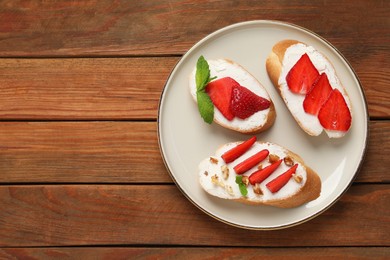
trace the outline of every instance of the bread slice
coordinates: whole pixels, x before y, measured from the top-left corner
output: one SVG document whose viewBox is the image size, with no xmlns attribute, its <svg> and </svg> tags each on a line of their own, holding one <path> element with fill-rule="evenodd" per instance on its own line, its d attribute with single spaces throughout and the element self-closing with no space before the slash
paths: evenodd
<svg viewBox="0 0 390 260">
<path fill-rule="evenodd" d="M 340 81 L 332 64 L 323 54 L 316 50 L 314 48 L 296 40 L 283 40 L 274 45 L 266 61 L 266 70 L 273 84 L 277 90 L 296 121 L 303 130 L 308 134 L 312 136 L 319 136 L 324 129 L 329 138 L 338 138 L 344 136 L 347 132 L 327 130 L 323 128 L 318 119 L 317 116 L 306 113 L 302 105 L 305 95 L 296 94 L 290 91 L 286 82 L 286 76 L 292 67 L 304 53 L 307 53 L 314 65 L 320 73 L 325 72 L 327 75 L 332 88 L 337 88 L 342 94 L 351 112 L 351 103 L 347 93 Z"/>
<path fill-rule="evenodd" d="M 207 60 L 209 65 L 211 77 L 223 78 L 224 77 L 230 77 L 237 81 L 241 85 L 247 88 L 259 96 L 269 100 L 271 103 L 270 107 L 264 110 L 259 111 L 244 120 L 237 117 L 230 121 L 225 118 L 217 108 L 214 109 L 214 122 L 226 128 L 245 134 L 255 134 L 266 130 L 273 125 L 276 115 L 275 107 L 267 91 L 259 81 L 240 65 L 228 59 L 219 59 L 215 60 Z M 196 67 L 189 76 L 189 82 L 190 92 L 196 103 L 196 80 L 195 82 Z"/>
<path fill-rule="evenodd" d="M 199 165 L 199 178 L 201 186 L 208 194 L 222 199 L 226 199 L 248 204 L 257 205 L 268 205 L 283 208 L 289 208 L 296 207 L 318 198 L 321 192 L 321 181 L 319 176 L 309 167 L 304 162 L 300 156 L 279 145 L 268 142 L 255 142 L 251 148 L 233 162 L 226 164 L 221 156 L 227 151 L 241 143 L 239 142 L 234 142 L 223 145 L 219 148 L 214 155 L 203 160 Z M 293 177 L 289 180 L 287 184 L 278 191 L 273 194 L 266 186 L 266 184 L 289 169 L 292 166 L 283 161 L 279 166 L 269 177 L 259 184 L 261 190 L 263 194 L 259 195 L 254 192 L 254 186 L 250 184 L 247 187 L 248 193 L 245 197 L 241 193 L 238 185 L 235 181 L 237 175 L 233 168 L 238 164 L 263 149 L 268 149 L 270 155 L 260 163 L 262 168 L 266 167 L 276 158 L 282 159 L 286 158 L 286 161 L 292 160 L 293 164 L 298 164 L 298 167 Z M 256 166 L 243 174 L 243 176 L 249 176 L 258 169 Z M 226 166 L 228 170 L 228 176 L 224 175 L 223 170 L 226 174 Z"/>
</svg>

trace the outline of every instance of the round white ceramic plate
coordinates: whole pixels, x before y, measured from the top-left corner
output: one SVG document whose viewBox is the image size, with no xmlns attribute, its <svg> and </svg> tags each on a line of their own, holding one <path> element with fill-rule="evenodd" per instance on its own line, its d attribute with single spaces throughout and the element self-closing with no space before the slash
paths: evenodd
<svg viewBox="0 0 390 260">
<path fill-rule="evenodd" d="M 304 28 L 283 22 L 259 20 L 240 23 L 223 28 L 209 35 L 193 46 L 176 65 L 166 83 L 160 99 L 158 119 L 158 134 L 161 153 L 169 173 L 178 187 L 191 202 L 210 216 L 228 224 L 249 229 L 277 229 L 289 227 L 309 220 L 323 212 L 339 199 L 351 184 L 361 165 L 367 147 L 368 131 L 368 113 L 364 93 L 359 81 L 350 65 L 337 49 L 324 39 Z M 279 144 L 300 155 L 308 165 L 318 173 L 322 181 L 322 192 L 318 199 L 296 208 L 284 209 L 266 206 L 252 206 L 212 197 L 203 191 L 198 181 L 198 165 L 202 159 L 214 154 L 219 146 L 228 142 L 246 140 L 248 136 L 225 129 L 215 123 L 211 125 L 204 123 L 189 92 L 188 79 L 200 54 L 207 59 L 228 58 L 242 65 L 265 86 L 275 104 L 277 115 L 275 123 L 268 131 L 257 135 L 258 140 L 270 141 Z M 325 133 L 317 137 L 308 136 L 297 124 L 274 88 L 265 70 L 265 61 L 274 44 L 283 39 L 295 39 L 314 47 L 325 55 L 333 64 L 341 81 L 348 93 L 352 103 L 352 125 L 348 134 L 340 139 L 329 139 Z"/>
</svg>

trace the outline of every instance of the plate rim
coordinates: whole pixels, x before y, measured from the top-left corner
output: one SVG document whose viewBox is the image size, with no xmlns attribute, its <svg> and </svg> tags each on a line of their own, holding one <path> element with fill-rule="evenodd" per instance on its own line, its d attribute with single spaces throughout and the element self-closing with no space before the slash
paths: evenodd
<svg viewBox="0 0 390 260">
<path fill-rule="evenodd" d="M 319 216 L 333 206 L 351 187 L 361 169 L 367 155 L 367 151 L 370 135 L 370 120 L 368 106 L 365 91 L 357 74 L 350 63 L 340 51 L 336 47 L 323 37 L 316 33 L 306 28 L 296 24 L 288 22 L 276 20 L 262 20 L 252 20 L 234 23 L 220 28 L 208 34 L 193 45 L 186 51 L 172 68 L 164 84 L 159 100 L 157 118 L 157 139 L 160 152 L 164 165 L 175 185 L 180 191 L 190 202 L 207 215 L 217 220 L 230 226 L 250 230 L 278 230 L 296 226 L 309 221 Z M 269 24 L 273 24 L 292 27 L 306 32 L 318 38 L 323 41 L 337 53 L 348 66 L 356 80 L 360 89 L 363 99 L 363 107 L 365 111 L 366 124 L 364 146 L 360 160 L 355 172 L 349 183 L 340 194 L 322 209 L 311 215 L 296 222 L 266 227 L 251 226 L 243 225 L 225 220 L 206 210 L 195 202 L 183 189 L 178 183 L 169 166 L 166 160 L 162 145 L 161 136 L 161 108 L 163 99 L 167 89 L 167 85 L 173 73 L 181 63 L 193 49 L 195 49 L 206 41 L 218 34 L 238 27 L 251 25 L 256 26 L 264 23 Z"/>
</svg>

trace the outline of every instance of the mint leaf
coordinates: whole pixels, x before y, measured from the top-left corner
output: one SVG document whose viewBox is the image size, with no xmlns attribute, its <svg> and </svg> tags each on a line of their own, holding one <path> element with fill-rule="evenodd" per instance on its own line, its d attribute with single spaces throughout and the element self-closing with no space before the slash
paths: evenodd
<svg viewBox="0 0 390 260">
<path fill-rule="evenodd" d="M 243 183 L 242 180 L 242 176 L 241 175 L 237 175 L 236 178 L 235 182 L 238 184 Z"/>
<path fill-rule="evenodd" d="M 242 176 L 238 175 L 237 177 L 236 175 L 236 181 L 234 181 L 238 184 L 240 191 L 240 192 L 243 196 L 247 196 L 248 192 L 246 185 L 242 182 Z"/>
<path fill-rule="evenodd" d="M 198 109 L 202 118 L 204 119 L 204 121 L 210 124 L 213 122 L 214 110 L 214 106 L 210 98 L 207 93 L 202 91 L 199 91 L 195 94 L 197 94 L 197 99 Z"/>
<path fill-rule="evenodd" d="M 197 91 L 203 91 L 210 80 L 210 73 L 209 66 L 207 62 L 204 58 L 203 56 L 200 56 L 197 62 L 196 69 L 196 73 L 195 77 L 196 81 Z"/>
<path fill-rule="evenodd" d="M 205 86 L 211 81 L 217 78 L 217 76 L 213 76 L 215 77 L 209 78 L 210 79 L 206 82 Z"/>
<path fill-rule="evenodd" d="M 195 78 L 196 82 L 196 86 L 197 92 L 196 92 L 198 108 L 200 114 L 204 121 L 210 124 L 213 122 L 214 116 L 214 106 L 209 96 L 205 91 L 207 84 L 212 80 L 217 77 L 210 78 L 210 71 L 209 66 L 207 62 L 202 55 L 200 56 L 197 62 Z"/>
</svg>

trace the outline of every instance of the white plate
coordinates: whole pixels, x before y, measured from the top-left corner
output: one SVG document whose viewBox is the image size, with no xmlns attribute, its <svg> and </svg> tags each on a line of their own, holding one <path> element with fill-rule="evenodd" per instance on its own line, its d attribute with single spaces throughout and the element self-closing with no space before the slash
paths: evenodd
<svg viewBox="0 0 390 260">
<path fill-rule="evenodd" d="M 288 227 L 302 223 L 318 215 L 335 203 L 351 184 L 361 165 L 367 147 L 368 131 L 368 112 L 363 90 L 357 77 L 346 59 L 326 40 L 302 27 L 281 22 L 260 20 L 240 23 L 223 28 L 209 35 L 193 46 L 176 65 L 168 79 L 160 99 L 158 119 L 158 134 L 161 153 L 169 173 L 179 188 L 188 199 L 207 214 L 223 222 L 239 227 L 251 229 L 278 229 Z M 293 209 L 282 209 L 265 206 L 251 206 L 212 197 L 202 190 L 198 181 L 198 165 L 202 159 L 214 154 L 219 146 L 228 142 L 244 140 L 249 136 L 227 130 L 215 124 L 209 125 L 203 122 L 189 91 L 188 81 L 189 75 L 201 54 L 207 59 L 228 58 L 242 65 L 265 86 L 275 104 L 277 115 L 275 123 L 268 131 L 257 135 L 258 139 L 277 143 L 300 155 L 306 163 L 320 175 L 322 182 L 322 191 L 320 197 L 314 201 Z M 313 46 L 327 57 L 333 64 L 343 85 L 346 89 L 353 105 L 352 110 L 353 120 L 349 133 L 341 139 L 329 139 L 324 133 L 318 137 L 311 137 L 302 131 L 292 117 L 270 81 L 265 68 L 265 61 L 274 44 L 283 39 L 295 39 Z"/>
</svg>

